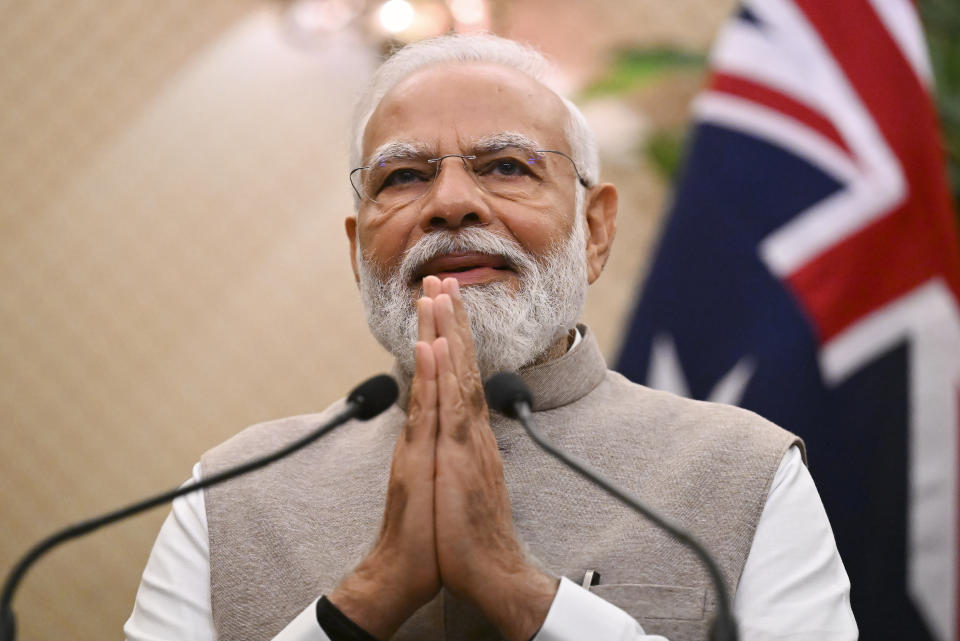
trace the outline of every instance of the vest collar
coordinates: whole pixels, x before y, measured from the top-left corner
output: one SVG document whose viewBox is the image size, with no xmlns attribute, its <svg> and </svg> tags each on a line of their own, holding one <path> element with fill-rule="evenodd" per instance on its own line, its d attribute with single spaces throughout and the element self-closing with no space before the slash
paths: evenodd
<svg viewBox="0 0 960 641">
<path fill-rule="evenodd" d="M 593 334 L 586 325 L 580 324 L 578 326 L 582 339 L 561 357 L 538 365 L 521 369 L 519 375 L 529 387 L 533 396 L 533 411 L 548 410 L 563 406 L 578 400 L 594 389 L 603 379 L 607 370 L 605 361 Z M 391 372 L 399 384 L 400 393 L 396 404 L 405 409 L 409 400 L 410 378 L 396 363 Z"/>
</svg>

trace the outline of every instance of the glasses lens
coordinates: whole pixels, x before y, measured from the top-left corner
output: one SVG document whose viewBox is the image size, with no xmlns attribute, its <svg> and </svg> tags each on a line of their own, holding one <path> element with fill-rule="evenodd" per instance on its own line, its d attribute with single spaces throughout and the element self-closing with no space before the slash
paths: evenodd
<svg viewBox="0 0 960 641">
<path fill-rule="evenodd" d="M 497 195 L 513 199 L 534 199 L 540 194 L 543 185 L 551 182 L 549 161 L 546 154 L 515 147 L 511 147 L 496 151 L 479 155 L 471 163 L 477 180 L 485 190 Z"/>
<path fill-rule="evenodd" d="M 564 154 L 545 150 L 537 151 L 513 146 L 461 158 L 481 188 L 490 193 L 513 200 L 534 200 L 542 194 L 545 185 L 556 185 L 565 178 L 566 173 L 575 171 L 571 159 Z M 362 197 L 387 208 L 403 206 L 421 197 L 431 189 L 444 160 L 451 155 L 431 160 L 422 158 L 380 158 L 368 167 L 357 169 L 351 175 L 352 185 Z"/>
<path fill-rule="evenodd" d="M 421 159 L 381 159 L 372 163 L 370 167 L 358 171 L 355 185 L 362 196 L 382 205 L 395 206 L 417 199 L 429 189 L 436 173 L 436 166 Z"/>
</svg>

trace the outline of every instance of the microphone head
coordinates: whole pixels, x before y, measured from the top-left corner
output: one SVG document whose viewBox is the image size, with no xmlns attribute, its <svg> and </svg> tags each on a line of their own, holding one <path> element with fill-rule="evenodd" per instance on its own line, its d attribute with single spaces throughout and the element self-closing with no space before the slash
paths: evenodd
<svg viewBox="0 0 960 641">
<path fill-rule="evenodd" d="M 517 409 L 517 404 L 525 404 L 529 407 L 532 406 L 532 395 L 527 385 L 517 374 L 508 372 L 501 372 L 488 379 L 484 385 L 487 402 L 490 407 L 511 418 L 518 418 Z"/>
<path fill-rule="evenodd" d="M 352 390 L 347 398 L 348 402 L 357 406 L 357 419 L 367 420 L 383 412 L 395 402 L 399 393 L 398 385 L 392 377 L 386 374 L 380 374 L 365 381 Z"/>
</svg>

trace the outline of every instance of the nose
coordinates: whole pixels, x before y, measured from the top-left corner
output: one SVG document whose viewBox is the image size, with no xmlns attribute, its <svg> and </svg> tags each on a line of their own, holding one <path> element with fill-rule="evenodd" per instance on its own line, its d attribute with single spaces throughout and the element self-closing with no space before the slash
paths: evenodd
<svg viewBox="0 0 960 641">
<path fill-rule="evenodd" d="M 473 176 L 473 172 L 464 159 L 456 156 L 444 156 L 438 160 L 437 174 L 431 189 L 421 199 L 421 219 L 424 230 L 453 229 L 469 225 L 486 225 L 491 221 L 492 215 L 485 193 Z"/>
</svg>

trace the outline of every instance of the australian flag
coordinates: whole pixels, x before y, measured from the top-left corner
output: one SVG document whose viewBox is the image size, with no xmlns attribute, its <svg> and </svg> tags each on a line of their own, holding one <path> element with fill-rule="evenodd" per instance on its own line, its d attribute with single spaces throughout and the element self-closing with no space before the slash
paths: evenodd
<svg viewBox="0 0 960 641">
<path fill-rule="evenodd" d="M 652 267 L 630 325 L 617 368 L 634 380 L 697 398 L 737 404 L 755 411 L 803 437 L 809 447 L 811 469 L 827 509 L 852 586 L 851 597 L 863 640 L 958 641 L 958 433 L 960 426 L 960 256 L 956 220 L 949 194 L 924 38 L 911 0 L 755 0 L 746 2 L 724 28 L 712 52 L 710 81 L 694 103 L 695 123 L 684 170 Z"/>
</svg>

